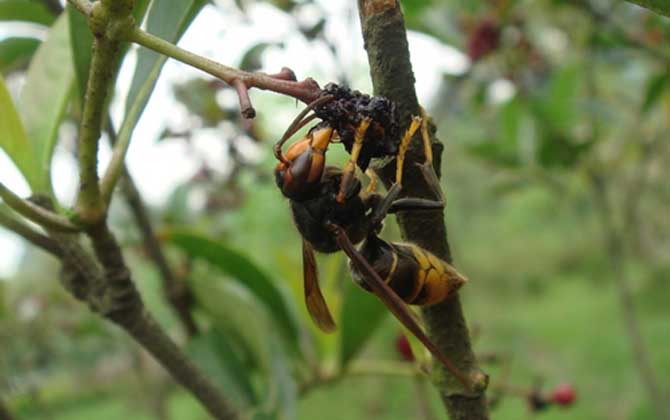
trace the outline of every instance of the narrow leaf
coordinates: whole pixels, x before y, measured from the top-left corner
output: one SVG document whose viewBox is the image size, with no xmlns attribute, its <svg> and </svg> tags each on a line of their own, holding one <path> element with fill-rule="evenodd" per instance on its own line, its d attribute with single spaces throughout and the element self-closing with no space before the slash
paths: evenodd
<svg viewBox="0 0 670 420">
<path fill-rule="evenodd" d="M 61 121 L 69 99 L 74 78 L 74 70 L 70 64 L 72 60 L 67 16 L 62 14 L 51 29 L 46 40 L 40 45 L 31 62 L 19 103 L 19 111 L 29 139 L 32 144 L 38 173 L 37 178 L 29 181 L 34 192 L 46 192 L 51 190 L 50 175 L 50 164 Z"/>
<path fill-rule="evenodd" d="M 265 304 L 273 315 L 282 331 L 291 343 L 296 343 L 298 339 L 298 333 L 296 324 L 286 302 L 281 293 L 270 277 L 245 256 L 221 243 L 196 234 L 184 232 L 171 232 L 169 236 L 170 242 L 181 248 L 192 257 L 203 259 L 233 278 L 246 288 Z"/>
<path fill-rule="evenodd" d="M 341 314 L 341 323 L 340 362 L 342 367 L 346 366 L 360 351 L 379 326 L 384 319 L 387 312 L 383 304 L 373 295 L 363 290 L 352 282 L 347 282 Z"/>
<path fill-rule="evenodd" d="M 140 48 L 135 71 L 126 101 L 126 114 L 119 133 L 123 136 L 130 136 L 142 113 L 150 97 L 167 57 L 154 52 L 145 48 Z M 206 0 L 153 0 L 147 15 L 146 29 L 150 33 L 171 42 L 176 43 L 205 4 Z"/>
<path fill-rule="evenodd" d="M 257 401 L 257 396 L 250 379 L 250 373 L 243 360 L 228 336 L 219 329 L 215 329 L 195 338 L 188 343 L 187 352 L 202 369 L 221 386 L 224 392 L 236 401 L 241 401 L 246 405 L 254 405 Z"/>
<path fill-rule="evenodd" d="M 662 96 L 662 94 L 670 85 L 670 74 L 664 71 L 660 74 L 652 76 L 647 83 L 647 86 L 644 101 L 641 109 L 643 113 L 648 113 L 656 104 Z"/>
<path fill-rule="evenodd" d="M 68 4 L 66 10 L 69 22 L 72 56 L 75 72 L 78 91 L 80 97 L 83 101 L 86 89 L 92 55 L 93 36 L 85 16 L 73 7 L 72 5 Z"/>
<path fill-rule="evenodd" d="M 27 38 L 11 37 L 0 41 L 0 73 L 6 73 L 13 70 L 18 69 L 27 64 L 41 42 L 34 38 Z"/>
<path fill-rule="evenodd" d="M 278 419 L 294 419 L 297 388 L 291 373 L 291 361 L 285 351 L 285 346 L 279 336 L 280 331 L 276 326 L 276 317 L 269 313 L 268 308 L 238 283 L 225 279 L 215 279 L 196 276 L 191 285 L 194 291 L 198 304 L 209 317 L 214 327 L 224 335 L 229 345 L 227 351 L 234 351 L 239 359 L 238 364 L 244 367 L 247 378 L 251 375 L 258 375 L 260 388 L 255 401 L 255 406 L 260 406 L 262 416 L 253 418 Z"/>
<path fill-rule="evenodd" d="M 33 159 L 32 146 L 28 139 L 11 97 L 5 85 L 4 80 L 0 74 L 0 146 L 13 162 L 22 174 L 30 184 L 31 180 L 35 179 L 36 169 Z"/>
<path fill-rule="evenodd" d="M 42 2 L 31 0 L 2 0 L 0 3 L 0 21 L 25 21 L 49 26 L 54 22 L 55 18 L 53 15 Z"/>
</svg>

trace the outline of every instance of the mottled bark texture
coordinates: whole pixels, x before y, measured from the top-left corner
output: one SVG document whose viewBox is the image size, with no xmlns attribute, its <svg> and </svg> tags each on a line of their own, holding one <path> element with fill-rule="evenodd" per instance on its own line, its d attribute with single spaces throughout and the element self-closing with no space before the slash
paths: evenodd
<svg viewBox="0 0 670 420">
<path fill-rule="evenodd" d="M 412 116 L 421 115 L 414 85 L 414 77 L 411 66 L 403 16 L 397 0 L 359 0 L 358 4 L 365 46 L 369 58 L 371 76 L 375 95 L 384 95 L 398 104 L 401 118 L 407 126 Z M 442 303 L 425 308 L 422 311 L 429 335 L 441 351 L 476 382 L 483 383 L 483 375 L 477 365 L 470 341 L 469 332 L 465 322 L 459 297 L 455 296 Z M 442 211 L 423 211 L 419 212 L 401 212 L 396 216 L 403 238 L 427 249 L 448 261 L 452 261 Z M 440 365 L 435 364 L 434 381 L 451 419 L 467 419 L 472 420 L 489 418 L 487 403 L 483 390 L 469 392 Z M 431 192 L 419 170 L 413 170 L 415 162 L 421 163 L 425 160 L 419 138 L 412 142 L 405 165 L 407 169 L 403 179 L 403 195 L 415 197 L 431 197 Z M 387 187 L 394 181 L 395 160 L 376 162 L 375 169 Z M 429 131 L 431 135 L 435 167 L 439 174 L 440 163 L 443 146 L 435 137 L 435 128 L 431 122 Z"/>
</svg>

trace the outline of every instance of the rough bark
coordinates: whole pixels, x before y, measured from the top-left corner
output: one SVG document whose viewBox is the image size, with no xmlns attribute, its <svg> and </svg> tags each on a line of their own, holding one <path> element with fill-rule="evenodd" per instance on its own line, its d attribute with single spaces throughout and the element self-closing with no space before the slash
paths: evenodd
<svg viewBox="0 0 670 420">
<path fill-rule="evenodd" d="M 403 16 L 397 0 L 358 0 L 363 35 L 370 65 L 370 70 L 375 94 L 385 96 L 397 103 L 402 121 L 409 122 L 412 116 L 419 115 L 420 110 L 414 86 L 414 77 L 411 66 Z M 461 370 L 475 378 L 483 376 L 477 365 L 459 297 L 455 296 L 442 303 L 425 308 L 422 311 L 430 337 L 445 355 L 452 359 Z M 415 213 L 402 212 L 396 216 L 403 238 L 419 245 L 450 262 L 452 258 L 442 211 L 424 211 Z M 483 391 L 467 392 L 461 384 L 440 365 L 436 365 L 434 381 L 451 419 L 489 419 L 487 402 Z M 403 195 L 415 197 L 431 197 L 430 189 L 418 170 L 407 170 L 403 180 Z M 395 161 L 377 162 L 375 169 L 387 187 L 394 181 Z M 405 168 L 413 168 L 415 162 L 423 163 L 424 158 L 421 148 L 421 141 L 414 140 L 405 163 Z M 430 129 L 435 167 L 439 174 L 440 163 L 443 146 L 435 137 L 435 129 L 432 123 Z"/>
</svg>

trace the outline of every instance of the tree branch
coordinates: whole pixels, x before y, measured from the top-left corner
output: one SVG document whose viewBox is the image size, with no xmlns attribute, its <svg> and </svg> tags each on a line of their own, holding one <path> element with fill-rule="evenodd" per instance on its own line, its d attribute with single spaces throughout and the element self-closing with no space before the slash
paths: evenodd
<svg viewBox="0 0 670 420">
<path fill-rule="evenodd" d="M 34 230 L 32 227 L 13 217 L 7 212 L 0 208 L 0 225 L 13 232 L 34 245 L 57 257 L 61 256 L 60 248 L 58 246 L 52 239 Z"/>
<path fill-rule="evenodd" d="M 90 225 L 98 223 L 105 218 L 106 206 L 102 200 L 98 181 L 97 164 L 98 144 L 111 83 L 115 80 L 115 76 L 121 56 L 120 51 L 121 41 L 119 35 L 124 29 L 133 24 L 131 13 L 133 1 L 129 0 L 104 0 L 96 2 L 91 7 L 89 2 L 78 0 L 70 0 L 71 4 L 87 15 L 89 24 L 94 36 L 91 64 L 81 122 L 78 134 L 78 153 L 80 180 L 75 210 L 80 221 L 84 224 Z"/>
<path fill-rule="evenodd" d="M 414 77 L 411 67 L 403 16 L 397 0 L 358 0 L 363 36 L 370 65 L 371 76 L 376 94 L 385 96 L 398 104 L 401 120 L 408 124 L 412 116 L 421 114 L 414 87 Z M 422 309 L 429 335 L 440 350 L 454 361 L 458 368 L 474 377 L 482 377 L 473 352 L 459 299 L 456 295 L 439 304 Z M 397 217 L 403 238 L 427 249 L 450 262 L 451 256 L 442 211 L 425 211 L 420 214 L 409 212 L 399 213 Z M 447 373 L 443 366 L 435 363 L 436 371 L 435 382 L 451 419 L 488 419 L 488 408 L 483 390 L 469 394 L 455 378 Z M 431 191 L 418 170 L 405 173 L 403 193 L 415 197 L 431 197 Z M 394 181 L 395 161 L 380 162 L 376 170 L 387 187 Z M 416 147 L 412 147 L 407 156 L 406 167 L 413 167 L 413 162 L 422 162 L 424 158 Z M 442 146 L 434 137 L 434 125 L 431 129 L 436 169 L 439 170 Z M 417 140 L 413 145 L 420 144 Z"/>
<path fill-rule="evenodd" d="M 273 75 L 259 72 L 252 73 L 229 67 L 188 51 L 135 27 L 127 36 L 129 40 L 157 52 L 204 71 L 222 80 L 236 89 L 240 95 L 241 111 L 243 115 L 253 112 L 253 109 L 243 96 L 246 95 L 246 91 L 251 88 L 267 90 L 293 97 L 305 103 L 309 103 L 318 98 L 322 91 L 316 82 L 310 78 L 297 82 L 293 72 L 287 68 L 283 68 L 281 72 Z"/>
<path fill-rule="evenodd" d="M 269 74 L 257 72 L 251 73 L 227 66 L 185 50 L 167 41 L 148 33 L 137 27 L 132 27 L 123 33 L 125 39 L 204 71 L 224 81 L 235 89 L 239 98 L 241 113 L 245 118 L 252 118 L 256 115 L 248 94 L 248 89 L 255 88 L 276 92 L 295 98 L 305 103 L 309 103 L 318 98 L 321 93 L 319 85 L 311 78 L 298 82 L 290 69 L 284 67 L 278 74 Z M 130 141 L 130 132 L 126 132 L 122 129 L 117 144 L 114 149 L 110 163 L 101 183 L 101 194 L 105 203 L 109 203 L 114 188 L 122 172 L 122 166 Z"/>
<path fill-rule="evenodd" d="M 90 227 L 87 233 L 91 239 L 94 251 L 100 265 L 79 245 L 77 236 L 53 232 L 49 233 L 61 248 L 65 273 L 61 278 L 64 287 L 78 299 L 87 303 L 91 310 L 110 320 L 122 328 L 146 350 L 171 374 L 174 379 L 196 397 L 215 419 L 237 419 L 237 413 L 223 395 L 184 354 L 147 311 L 126 267 L 120 248 L 106 224 L 102 223 Z"/>
<path fill-rule="evenodd" d="M 30 220 L 44 227 L 63 232 L 77 232 L 82 230 L 79 227 L 73 224 L 67 219 L 51 211 L 45 209 L 34 204 L 29 201 L 23 199 L 0 183 L 0 198 L 11 208 L 18 213 Z"/>
</svg>

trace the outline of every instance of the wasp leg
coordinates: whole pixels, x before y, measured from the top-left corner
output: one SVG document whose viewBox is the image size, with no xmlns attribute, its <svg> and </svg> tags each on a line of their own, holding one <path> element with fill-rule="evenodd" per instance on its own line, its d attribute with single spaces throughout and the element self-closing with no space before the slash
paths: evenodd
<svg viewBox="0 0 670 420">
<path fill-rule="evenodd" d="M 316 118 L 315 113 L 307 117 L 306 116 L 309 112 L 319 106 L 327 103 L 333 100 L 334 96 L 330 95 L 326 95 L 310 103 L 300 112 L 289 126 L 282 137 L 274 146 L 274 154 L 277 160 L 285 164 L 289 163 L 282 153 L 282 148 L 285 142 L 298 131 L 311 121 Z"/>
<path fill-rule="evenodd" d="M 373 194 L 376 190 L 377 182 L 377 178 L 376 174 L 372 169 L 368 168 L 365 172 L 365 174 L 369 177 L 370 181 L 370 182 L 365 192 L 367 196 L 368 195 Z"/>
<path fill-rule="evenodd" d="M 445 197 L 440 185 L 439 178 L 438 178 L 433 165 L 433 157 L 430 137 L 428 131 L 428 118 L 427 114 L 423 108 L 421 108 L 422 121 L 421 130 L 421 134 L 423 142 L 425 158 L 425 162 L 422 164 L 416 164 L 421 171 L 428 185 L 441 202 L 445 202 Z"/>
<path fill-rule="evenodd" d="M 402 178 L 404 166 L 404 161 L 407 150 L 410 142 L 414 134 L 419 127 L 421 123 L 421 118 L 417 117 L 414 117 L 409 127 L 406 131 L 401 141 L 398 154 L 396 158 L 396 177 L 395 184 L 402 185 Z"/>
<path fill-rule="evenodd" d="M 357 251 L 351 242 L 346 233 L 342 228 L 336 225 L 329 225 L 335 235 L 339 246 L 347 255 L 359 271 L 364 275 L 366 283 L 374 293 L 389 309 L 394 316 L 430 351 L 433 356 L 437 359 L 469 390 L 473 388 L 470 380 L 445 356 L 441 352 L 427 336 L 414 319 L 406 305 L 397 295 L 380 277 L 377 272 L 373 269 L 365 258 Z"/>
<path fill-rule="evenodd" d="M 343 171 L 339 192 L 336 199 L 338 203 L 344 203 L 346 195 L 345 193 L 351 183 L 351 181 L 355 175 L 356 165 L 362 148 L 365 135 L 371 122 L 370 118 L 367 117 L 362 119 L 355 131 L 354 138 L 354 143 L 352 147 L 350 159 Z"/>
<path fill-rule="evenodd" d="M 430 137 L 428 133 L 428 116 L 424 108 L 420 107 L 421 116 L 422 120 L 421 129 L 421 133 L 424 147 L 424 151 L 426 160 L 426 163 L 432 165 L 433 161 L 432 147 L 431 144 Z"/>
<path fill-rule="evenodd" d="M 421 119 L 417 117 L 414 117 L 409 127 L 406 131 L 401 141 L 398 154 L 396 158 L 396 178 L 394 183 L 391 187 L 382 201 L 374 210 L 371 219 L 371 226 L 374 228 L 378 227 L 384 219 L 391 208 L 393 203 L 395 202 L 402 188 L 402 178 L 404 163 L 404 159 L 411 140 L 414 134 L 420 125 Z"/>
</svg>

